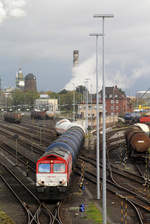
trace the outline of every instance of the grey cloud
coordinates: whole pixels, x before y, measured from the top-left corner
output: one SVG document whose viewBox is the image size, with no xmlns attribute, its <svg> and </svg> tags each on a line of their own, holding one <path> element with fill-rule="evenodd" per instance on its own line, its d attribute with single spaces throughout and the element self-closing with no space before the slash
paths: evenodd
<svg viewBox="0 0 150 224">
<path fill-rule="evenodd" d="M 82 68 L 80 71 L 85 80 L 92 73 L 93 80 L 95 76 L 95 59 L 91 56 L 95 54 L 95 38 L 89 37 L 89 33 L 96 32 L 101 32 L 102 23 L 100 19 L 94 19 L 93 15 L 99 13 L 113 13 L 115 17 L 113 19 L 105 21 L 105 50 L 107 82 L 110 84 L 114 82 L 114 76 L 121 88 L 126 88 L 125 84 L 132 89 L 132 84 L 135 85 L 139 80 L 145 89 L 145 83 L 141 80 L 141 76 L 148 80 L 149 68 L 149 40 L 150 32 L 149 28 L 150 14 L 150 2 L 146 0 L 142 2 L 139 0 L 102 0 L 84 1 L 78 0 L 74 1 L 66 0 L 57 0 L 53 1 L 45 0 L 0 0 L 0 38 L 1 58 L 3 56 L 6 66 L 0 65 L 3 69 L 3 75 L 6 70 L 6 77 L 13 66 L 6 65 L 12 60 L 15 64 L 13 70 L 15 75 L 17 66 L 22 66 L 27 73 L 31 69 L 38 74 L 39 84 L 39 89 L 42 88 L 55 90 L 61 87 L 63 88 L 69 84 L 70 80 L 76 80 L 79 84 L 81 81 L 77 75 L 71 73 L 72 65 L 72 54 L 74 49 L 79 49 L 79 61 Z M 52 77 L 49 82 L 42 80 L 42 75 L 48 79 L 50 72 L 58 74 Z M 101 38 L 99 38 L 99 53 L 101 56 Z M 60 84 L 58 85 L 59 71 L 60 73 Z M 132 79 L 129 83 L 124 80 Z M 40 72 L 36 71 L 36 65 Z M 65 84 L 63 79 L 65 75 Z M 19 18 L 13 16 L 20 16 Z"/>
</svg>

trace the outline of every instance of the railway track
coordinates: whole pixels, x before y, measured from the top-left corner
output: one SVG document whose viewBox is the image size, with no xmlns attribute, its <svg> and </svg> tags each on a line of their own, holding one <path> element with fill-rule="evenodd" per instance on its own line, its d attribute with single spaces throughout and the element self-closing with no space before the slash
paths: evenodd
<svg viewBox="0 0 150 224">
<path fill-rule="evenodd" d="M 52 137 L 50 141 L 50 139 L 50 137 L 48 140 L 47 136 L 44 136 L 43 132 L 42 134 L 42 129 L 38 131 L 40 132 L 37 134 L 38 133 L 34 134 L 33 131 L 33 130 L 24 131 L 22 128 L 14 126 L 15 125 L 11 125 L 11 126 L 7 124 L 4 124 L 0 123 L 0 127 L 4 130 L 6 129 L 6 130 L 11 132 L 12 133 L 19 135 L 28 139 L 32 139 L 32 141 L 35 140 L 33 141 L 37 143 L 35 144 L 40 144 L 41 146 L 41 144 L 45 146 L 47 146 L 50 144 L 48 143 L 52 140 Z"/>
<path fill-rule="evenodd" d="M 137 219 L 136 223 L 145 224 L 150 223 L 150 201 L 149 203 L 150 194 L 148 182 L 145 185 L 145 175 L 143 175 L 143 169 L 140 169 L 142 168 L 138 166 L 138 170 L 136 170 L 137 168 L 137 163 L 134 170 L 138 171 L 136 173 L 130 172 L 131 171 L 125 169 L 126 165 L 127 164 L 122 164 L 122 170 L 118 165 L 114 163 L 114 164 L 109 160 L 109 156 L 108 156 L 111 151 L 112 150 L 121 146 L 125 147 L 123 136 L 122 136 L 118 138 L 114 137 L 112 133 L 107 134 L 107 190 L 117 197 L 122 201 L 123 200 L 126 204 L 127 202 L 130 207 L 132 207 L 136 215 Z M 87 164 L 88 168 L 85 171 L 85 179 L 89 181 L 87 182 L 91 182 L 95 185 L 97 184 L 96 175 L 95 176 L 96 170 L 96 161 L 95 159 L 88 156 L 86 158 L 85 154 L 84 157 L 80 157 L 80 159 L 95 168 L 90 168 Z M 82 175 L 81 174 L 78 169 L 77 173 L 78 175 Z M 100 170 L 102 170 L 102 164 L 100 164 Z M 79 170 L 82 167 L 78 167 Z M 120 161 L 120 165 L 121 163 L 123 161 Z M 102 176 L 102 172 L 100 176 L 103 177 Z"/>
<path fill-rule="evenodd" d="M 17 176 L 16 172 L 14 172 L 15 169 L 13 167 L 13 172 L 9 167 L 0 162 L 1 173 L 0 176 L 1 179 L 11 192 L 14 196 L 23 209 L 24 211 L 24 217 L 25 223 L 31 224 L 33 223 L 40 224 L 44 223 L 45 224 L 49 224 L 56 223 L 63 224 L 63 223 L 60 216 L 60 210 L 63 203 L 64 202 L 61 202 L 51 205 L 44 203 L 41 201 L 39 199 L 31 190 L 28 183 L 24 183 L 27 181 L 22 177 L 23 178 Z"/>
<path fill-rule="evenodd" d="M 137 217 L 136 219 L 137 221 L 136 223 L 144 224 L 148 223 L 146 221 L 146 217 L 148 221 L 150 209 L 150 205 L 147 193 L 143 191 L 141 195 L 140 192 L 136 192 L 136 188 L 133 186 L 139 186 L 142 188 L 143 184 L 145 184 L 144 176 L 141 175 L 142 171 L 135 174 L 132 173 L 127 170 L 123 169 L 118 172 L 118 166 L 109 161 L 107 163 L 107 190 L 116 197 L 118 197 L 120 201 L 123 200 L 128 202 L 129 206 L 133 208 Z M 1 127 L 3 135 L 13 139 L 14 135 L 17 134 L 19 135 L 18 143 L 23 146 L 25 146 L 30 149 L 32 144 L 36 154 L 38 158 L 40 154 L 42 154 L 46 147 L 43 147 L 38 144 L 41 141 L 36 141 L 36 138 L 40 138 L 39 133 L 39 126 L 34 124 L 33 128 L 31 123 L 26 122 L 21 124 L 10 127 L 7 129 L 7 124 L 2 124 Z M 107 133 L 107 150 L 109 154 L 111 152 L 119 147 L 125 147 L 125 142 L 123 134 L 125 128 L 114 130 Z M 96 163 L 94 159 L 90 158 L 86 158 L 84 154 L 84 158 L 79 157 L 92 167 L 93 165 L 92 171 L 86 170 L 85 175 L 86 180 L 96 185 L 96 169 L 95 165 Z M 26 158 L 22 159 L 23 155 L 18 155 L 18 159 L 22 163 L 26 163 Z M 7 152 L 12 151 L 7 145 L 3 143 L 2 146 L 4 151 L 8 147 Z M 30 133 L 27 135 L 28 131 L 35 133 L 35 138 L 29 139 Z M 35 163 L 28 165 L 35 169 Z M 53 217 L 60 216 L 56 213 L 52 213 Z M 80 170 L 79 172 L 80 167 L 78 167 L 77 174 L 81 175 Z M 62 221 L 57 221 L 60 219 L 57 217 L 56 223 L 62 223 Z M 15 145 L 14 147 L 14 151 L 12 156 L 15 158 Z M 120 185 L 120 179 L 122 182 L 126 182 L 126 184 Z M 49 130 L 47 126 L 44 131 L 46 132 Z M 43 204 L 42 203 L 41 207 L 44 211 Z M 50 221 L 49 223 L 55 223 Z M 101 168 L 102 170 L 102 166 L 100 163 Z M 54 134 L 54 138 L 56 137 Z M 15 139 L 14 142 L 15 144 Z M 101 144 L 100 147 L 101 149 Z"/>
</svg>

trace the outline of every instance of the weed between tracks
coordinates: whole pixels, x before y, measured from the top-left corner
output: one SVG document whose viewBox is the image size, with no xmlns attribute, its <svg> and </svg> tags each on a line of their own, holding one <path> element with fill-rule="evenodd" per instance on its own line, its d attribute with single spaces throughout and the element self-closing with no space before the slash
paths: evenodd
<svg viewBox="0 0 150 224">
<path fill-rule="evenodd" d="M 14 223 L 6 214 L 5 212 L 4 214 L 4 212 L 0 210 L 0 224 L 14 224 Z"/>
<path fill-rule="evenodd" d="M 94 203 L 89 203 L 86 213 L 87 214 L 87 218 L 92 220 L 92 222 L 93 220 L 95 224 L 102 224 L 102 215 L 99 210 L 95 205 Z"/>
</svg>

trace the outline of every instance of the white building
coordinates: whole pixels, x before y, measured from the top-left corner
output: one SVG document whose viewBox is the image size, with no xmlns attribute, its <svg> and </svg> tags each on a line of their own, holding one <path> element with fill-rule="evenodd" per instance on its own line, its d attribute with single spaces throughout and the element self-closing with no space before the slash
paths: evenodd
<svg viewBox="0 0 150 224">
<path fill-rule="evenodd" d="M 25 85 L 23 73 L 20 67 L 19 70 L 16 74 L 16 87 L 20 89 L 23 89 Z"/>
<path fill-rule="evenodd" d="M 35 108 L 39 110 L 44 110 L 51 111 L 55 112 L 58 111 L 58 99 L 50 99 L 48 95 L 44 94 L 40 95 L 40 98 L 35 100 Z"/>
</svg>

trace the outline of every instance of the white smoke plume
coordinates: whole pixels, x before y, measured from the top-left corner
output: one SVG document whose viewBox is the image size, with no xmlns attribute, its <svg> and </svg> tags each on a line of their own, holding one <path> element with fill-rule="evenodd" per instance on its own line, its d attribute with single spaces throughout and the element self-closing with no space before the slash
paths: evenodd
<svg viewBox="0 0 150 224">
<path fill-rule="evenodd" d="M 89 90 L 91 93 L 90 89 L 92 88 L 93 89 L 94 87 L 94 91 L 91 92 L 95 92 L 96 81 L 95 77 L 96 69 L 96 63 L 95 56 L 92 56 L 92 57 L 85 61 L 80 65 L 76 66 L 72 69 L 72 79 L 66 85 L 64 88 L 68 90 L 71 90 L 80 85 L 86 86 Z"/>
<path fill-rule="evenodd" d="M 18 17 L 25 16 L 25 13 L 24 8 L 26 4 L 26 0 L 0 0 L 0 23 L 2 23 L 6 18 L 11 17 Z"/>
<path fill-rule="evenodd" d="M 137 79 L 139 79 L 142 77 L 148 77 L 150 72 L 150 65 L 146 64 L 139 63 L 137 67 L 137 63 L 133 62 L 132 66 L 129 66 L 129 61 L 124 62 L 119 58 L 115 58 L 117 57 L 113 56 L 112 59 L 105 61 L 105 86 L 114 86 L 116 85 L 124 90 L 128 90 L 132 87 L 133 87 Z M 72 70 L 72 79 L 68 82 L 64 88 L 68 90 L 71 90 L 80 85 L 86 86 L 91 93 L 96 93 L 96 60 L 95 56 L 92 56 L 92 57 L 83 62 L 81 65 L 79 65 Z M 98 67 L 99 86 L 99 90 L 101 90 L 102 86 L 102 74 L 101 63 L 99 62 Z M 87 84 L 86 79 L 87 81 L 88 79 L 88 87 Z M 100 57 L 99 61 L 100 61 L 102 59 Z"/>
</svg>

